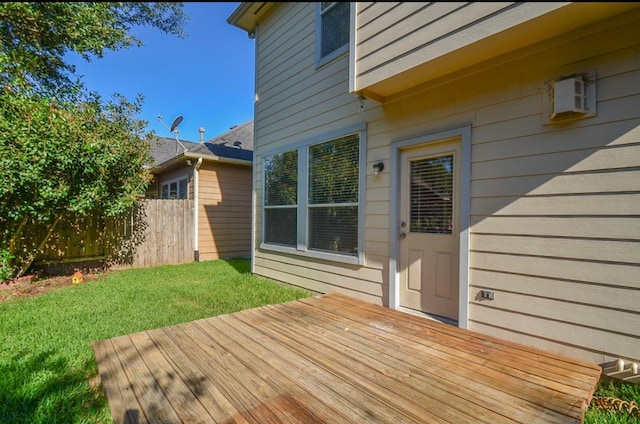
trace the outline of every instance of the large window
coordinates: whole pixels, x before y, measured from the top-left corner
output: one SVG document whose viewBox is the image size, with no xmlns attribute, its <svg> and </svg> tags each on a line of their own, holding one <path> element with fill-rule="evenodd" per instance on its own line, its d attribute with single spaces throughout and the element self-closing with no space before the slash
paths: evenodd
<svg viewBox="0 0 640 424">
<path fill-rule="evenodd" d="M 188 199 L 188 178 L 186 177 L 184 178 L 172 180 L 162 184 L 161 189 L 161 199 Z"/>
<path fill-rule="evenodd" d="M 350 2 L 318 2 L 317 31 L 317 61 L 321 64 L 343 53 L 348 49 L 350 17 Z"/>
<path fill-rule="evenodd" d="M 360 133 L 354 133 L 349 135 L 301 147 L 295 150 L 268 156 L 264 162 L 265 176 L 263 213 L 264 211 L 263 239 L 265 247 L 284 246 L 293 250 L 306 252 L 316 256 L 337 255 L 344 257 L 359 258 L 360 248 Z"/>
</svg>

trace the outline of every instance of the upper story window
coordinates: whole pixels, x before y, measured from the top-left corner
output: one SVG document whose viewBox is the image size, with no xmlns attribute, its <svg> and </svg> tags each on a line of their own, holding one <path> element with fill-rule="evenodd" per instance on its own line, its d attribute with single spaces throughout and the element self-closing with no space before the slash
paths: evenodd
<svg viewBox="0 0 640 424">
<path fill-rule="evenodd" d="M 316 59 L 319 66 L 327 62 L 347 51 L 349 42 L 350 24 L 350 2 L 320 2 L 317 7 L 316 32 Z"/>
</svg>

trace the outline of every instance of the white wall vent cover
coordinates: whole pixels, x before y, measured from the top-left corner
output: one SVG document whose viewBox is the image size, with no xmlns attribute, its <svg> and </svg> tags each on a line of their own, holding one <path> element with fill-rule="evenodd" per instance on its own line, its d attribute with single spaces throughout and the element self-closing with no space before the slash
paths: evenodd
<svg viewBox="0 0 640 424">
<path fill-rule="evenodd" d="M 543 103 L 543 116 L 545 125 L 583 118 L 596 116 L 596 75 L 594 70 L 587 73 L 564 78 L 545 84 Z"/>
<path fill-rule="evenodd" d="M 552 101 L 552 112 L 551 119 L 553 119 L 567 113 L 573 113 L 584 114 L 586 111 L 586 94 L 584 81 L 580 78 L 568 78 L 553 83 L 551 103 Z"/>
</svg>

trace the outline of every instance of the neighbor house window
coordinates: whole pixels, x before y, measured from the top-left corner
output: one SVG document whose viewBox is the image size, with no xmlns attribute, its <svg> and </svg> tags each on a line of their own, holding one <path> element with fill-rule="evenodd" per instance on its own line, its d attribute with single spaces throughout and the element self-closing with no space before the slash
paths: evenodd
<svg viewBox="0 0 640 424">
<path fill-rule="evenodd" d="M 162 184 L 161 189 L 161 199 L 188 199 L 188 178 L 184 178 L 172 180 Z"/>
<path fill-rule="evenodd" d="M 312 144 L 304 145 L 295 150 L 265 157 L 264 166 L 263 247 L 270 248 L 286 247 L 291 252 L 302 252 L 312 256 L 332 258 L 349 257 L 349 261 L 359 261 L 361 237 L 361 170 L 360 163 L 361 141 L 360 132 Z"/>
<path fill-rule="evenodd" d="M 317 62 L 320 65 L 334 58 L 348 50 L 350 26 L 350 2 L 319 2 L 317 9 L 316 30 L 317 34 L 316 38 L 317 44 Z"/>
</svg>

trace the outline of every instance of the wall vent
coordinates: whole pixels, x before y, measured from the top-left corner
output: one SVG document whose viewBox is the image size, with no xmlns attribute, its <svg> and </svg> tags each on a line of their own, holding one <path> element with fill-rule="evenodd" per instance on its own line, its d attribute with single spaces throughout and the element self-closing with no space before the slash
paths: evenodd
<svg viewBox="0 0 640 424">
<path fill-rule="evenodd" d="M 591 71 L 584 74 L 580 74 L 563 77 L 545 84 L 543 96 L 543 116 L 545 125 L 558 123 L 583 118 L 592 117 L 596 115 L 596 76 L 595 71 Z"/>
<path fill-rule="evenodd" d="M 567 115 L 582 114 L 586 113 L 586 95 L 585 84 L 581 77 L 576 78 L 569 78 L 554 82 L 551 95 L 551 119 L 553 119 Z"/>
</svg>

